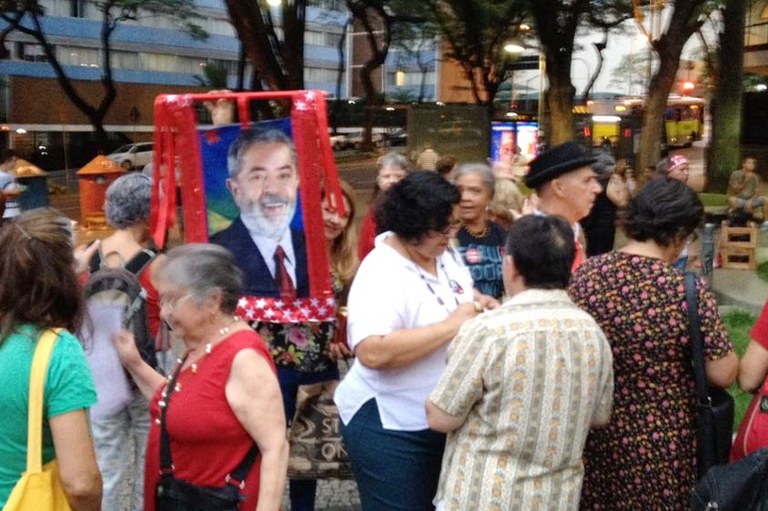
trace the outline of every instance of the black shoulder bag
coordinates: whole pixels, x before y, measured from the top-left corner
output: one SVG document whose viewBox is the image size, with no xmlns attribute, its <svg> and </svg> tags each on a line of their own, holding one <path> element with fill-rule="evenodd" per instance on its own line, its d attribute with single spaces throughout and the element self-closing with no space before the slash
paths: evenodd
<svg viewBox="0 0 768 511">
<path fill-rule="evenodd" d="M 160 479 L 155 490 L 156 511 L 238 511 L 240 502 L 244 499 L 240 492 L 245 486 L 245 480 L 258 455 L 258 448 L 255 443 L 247 453 L 245 457 L 230 475 L 226 476 L 224 486 L 220 487 L 199 486 L 175 478 L 170 448 L 170 440 L 166 425 L 166 417 L 170 399 L 176 388 L 176 384 L 183 362 L 178 365 L 171 378 L 167 387 L 162 393 L 160 427 Z"/>
<path fill-rule="evenodd" d="M 716 387 L 709 387 L 706 378 L 703 341 L 698 310 L 698 304 L 696 284 L 697 276 L 689 272 L 685 272 L 685 290 L 689 321 L 689 337 L 692 350 L 692 358 L 697 400 L 697 470 L 699 479 L 703 477 L 711 467 L 728 463 L 731 447 L 732 432 L 734 417 L 734 400 L 726 390 Z"/>
</svg>

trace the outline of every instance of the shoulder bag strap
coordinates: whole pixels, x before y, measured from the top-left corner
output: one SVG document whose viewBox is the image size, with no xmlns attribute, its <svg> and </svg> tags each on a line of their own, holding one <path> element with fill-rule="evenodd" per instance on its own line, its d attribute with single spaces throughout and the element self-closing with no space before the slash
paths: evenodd
<svg viewBox="0 0 768 511">
<path fill-rule="evenodd" d="M 178 363 L 178 365 L 170 378 L 166 387 L 161 393 L 160 408 L 161 408 L 160 417 L 160 443 L 159 447 L 160 451 L 160 468 L 160 475 L 168 475 L 173 473 L 174 469 L 172 461 L 170 446 L 170 439 L 166 425 L 168 406 L 172 395 L 176 388 L 177 381 L 186 357 Z"/>
<path fill-rule="evenodd" d="M 171 396 L 175 390 L 177 381 L 184 362 L 182 359 L 170 379 L 166 388 L 161 395 L 162 399 L 160 423 L 160 476 L 173 474 L 175 466 L 173 466 L 170 447 L 170 438 L 166 427 L 167 413 Z M 245 486 L 244 482 L 257 457 L 259 452 L 258 447 L 254 442 L 252 446 L 246 454 L 244 458 L 232 472 L 226 476 L 225 482 L 241 489 Z"/>
<path fill-rule="evenodd" d="M 138 276 L 155 257 L 157 253 L 149 249 L 142 249 L 127 262 L 124 266 L 125 269 Z"/>
<path fill-rule="evenodd" d="M 42 435 L 44 384 L 50 357 L 60 329 L 47 329 L 41 335 L 37 342 L 31 366 L 29 389 L 28 424 L 27 467 L 27 473 L 34 473 L 42 471 Z"/>
<path fill-rule="evenodd" d="M 697 276 L 693 273 L 687 271 L 684 275 L 685 281 L 685 291 L 689 324 L 689 340 L 692 352 L 692 362 L 697 396 L 700 403 L 704 403 L 708 402 L 708 388 L 706 378 L 703 348 L 703 342 L 701 334 L 700 320 L 698 312 L 698 302 L 696 284 Z"/>
<path fill-rule="evenodd" d="M 259 449 L 255 442 L 254 442 L 244 458 L 236 468 L 226 477 L 225 482 L 243 489 L 245 485 L 245 480 L 259 453 Z"/>
</svg>

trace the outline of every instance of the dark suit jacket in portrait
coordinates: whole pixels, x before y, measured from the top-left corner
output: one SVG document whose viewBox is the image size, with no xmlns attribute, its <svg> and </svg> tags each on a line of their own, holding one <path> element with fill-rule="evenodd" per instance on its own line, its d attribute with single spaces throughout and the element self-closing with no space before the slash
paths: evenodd
<svg viewBox="0 0 768 511">
<path fill-rule="evenodd" d="M 265 260 L 239 216 L 228 227 L 209 238 L 211 242 L 227 248 L 233 255 L 238 266 L 244 272 L 244 294 L 249 296 L 280 297 L 279 287 L 266 265 Z M 298 298 L 306 298 L 309 294 L 309 282 L 307 268 L 307 259 L 305 239 L 302 231 L 291 229 L 291 237 L 296 260 L 295 265 L 296 289 Z"/>
</svg>

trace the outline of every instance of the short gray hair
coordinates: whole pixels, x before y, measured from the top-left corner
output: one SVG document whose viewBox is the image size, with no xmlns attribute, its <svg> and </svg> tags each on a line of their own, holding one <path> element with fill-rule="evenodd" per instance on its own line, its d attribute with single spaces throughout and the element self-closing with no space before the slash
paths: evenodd
<svg viewBox="0 0 768 511">
<path fill-rule="evenodd" d="M 104 208 L 108 224 L 118 229 L 123 229 L 147 220 L 150 214 L 150 201 L 152 189 L 151 181 L 147 176 L 134 172 L 120 177 L 107 188 Z"/>
<path fill-rule="evenodd" d="M 484 163 L 475 162 L 473 163 L 466 163 L 459 165 L 455 172 L 453 179 L 453 183 L 456 184 L 459 178 L 466 175 L 475 174 L 479 174 L 491 198 L 493 198 L 495 191 L 495 186 L 496 180 L 494 172 L 490 166 Z"/>
<path fill-rule="evenodd" d="M 411 162 L 407 157 L 400 153 L 393 151 L 391 151 L 378 158 L 377 163 L 377 170 L 381 170 L 386 166 L 398 166 L 406 172 L 410 172 Z"/>
<path fill-rule="evenodd" d="M 295 148 L 292 139 L 283 132 L 277 129 L 244 129 L 240 134 L 232 143 L 228 150 L 227 159 L 228 177 L 233 178 L 237 176 L 241 169 L 243 155 L 252 145 L 261 144 L 285 144 L 289 149 L 292 161 L 296 163 L 296 157 Z"/>
<path fill-rule="evenodd" d="M 189 292 L 196 303 L 201 303 L 216 290 L 220 290 L 222 294 L 221 311 L 228 314 L 234 313 L 242 293 L 243 285 L 243 272 L 238 268 L 232 255 L 226 248 L 215 244 L 193 243 L 172 248 L 167 254 L 166 263 L 158 270 L 157 278 Z"/>
</svg>

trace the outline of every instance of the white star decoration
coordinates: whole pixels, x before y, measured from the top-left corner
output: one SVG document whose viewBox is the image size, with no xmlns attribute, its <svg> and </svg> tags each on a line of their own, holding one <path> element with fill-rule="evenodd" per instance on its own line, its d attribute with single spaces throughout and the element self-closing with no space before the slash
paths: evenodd
<svg viewBox="0 0 768 511">
<path fill-rule="evenodd" d="M 266 321 L 274 323 L 296 323 L 326 321 L 332 321 L 335 317 L 335 298 L 301 298 L 289 301 L 276 298 L 244 296 L 239 300 L 237 314 L 251 321 Z"/>
</svg>

